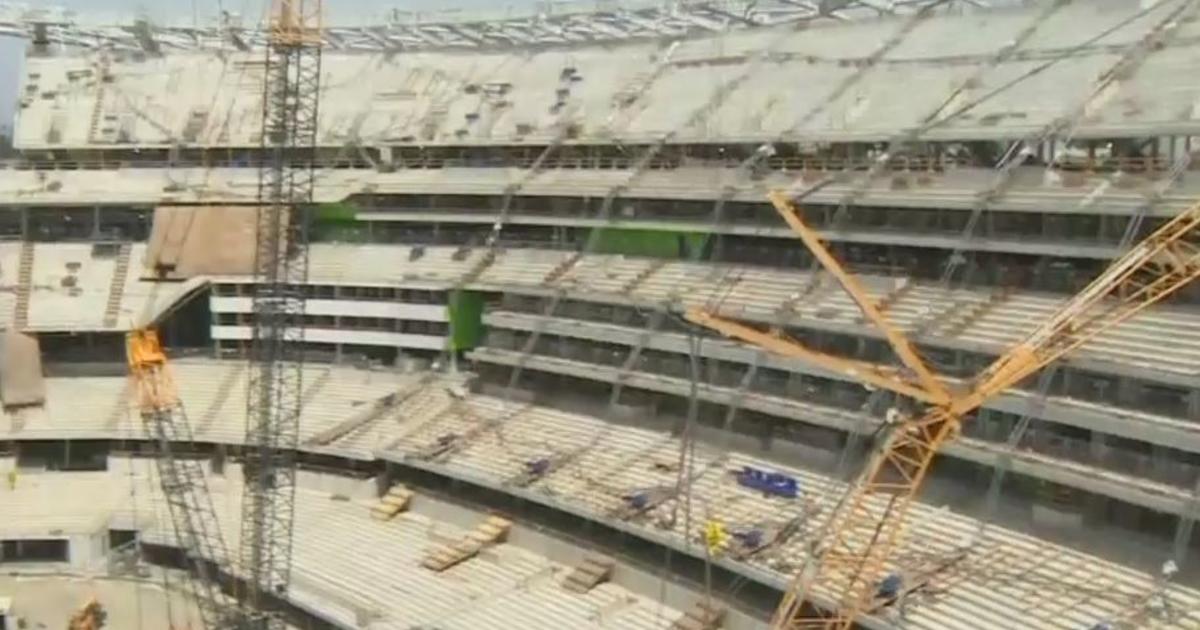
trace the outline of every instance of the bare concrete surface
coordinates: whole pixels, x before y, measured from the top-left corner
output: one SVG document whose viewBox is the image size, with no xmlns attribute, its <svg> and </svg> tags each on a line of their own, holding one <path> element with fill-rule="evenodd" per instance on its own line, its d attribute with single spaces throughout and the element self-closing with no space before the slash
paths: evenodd
<svg viewBox="0 0 1200 630">
<path fill-rule="evenodd" d="M 93 596 L 99 601 L 107 613 L 107 628 L 114 630 L 138 630 L 143 628 L 157 630 L 196 628 L 200 627 L 194 608 L 186 602 L 181 594 L 173 590 L 168 597 L 161 583 L 142 581 L 105 579 L 63 576 L 24 576 L 2 575 L 0 579 L 0 597 L 11 597 L 18 627 L 30 630 L 59 630 L 66 627 L 71 615 Z"/>
</svg>

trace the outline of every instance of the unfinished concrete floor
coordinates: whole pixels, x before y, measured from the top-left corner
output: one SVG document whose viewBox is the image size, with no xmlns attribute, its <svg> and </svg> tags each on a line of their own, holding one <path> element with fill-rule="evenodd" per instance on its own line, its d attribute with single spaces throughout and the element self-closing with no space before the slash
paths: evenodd
<svg viewBox="0 0 1200 630">
<path fill-rule="evenodd" d="M 107 627 L 122 630 L 166 630 L 170 628 L 200 627 L 193 607 L 186 602 L 181 594 L 172 591 L 169 598 L 161 583 L 137 581 L 60 576 L 24 576 L 2 575 L 0 579 L 0 597 L 11 597 L 17 623 L 15 627 L 30 630 L 60 630 L 66 627 L 71 615 L 94 595 L 107 612 Z"/>
</svg>

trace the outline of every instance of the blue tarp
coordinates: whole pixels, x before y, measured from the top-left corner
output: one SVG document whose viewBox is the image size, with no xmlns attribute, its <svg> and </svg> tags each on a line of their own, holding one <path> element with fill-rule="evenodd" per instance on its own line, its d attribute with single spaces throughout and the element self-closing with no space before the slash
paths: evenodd
<svg viewBox="0 0 1200 630">
<path fill-rule="evenodd" d="M 799 485 L 797 480 L 793 477 L 779 473 L 762 470 L 745 465 L 742 470 L 737 473 L 737 480 L 740 485 L 761 491 L 767 494 L 790 498 L 797 498 L 799 491 Z"/>
</svg>

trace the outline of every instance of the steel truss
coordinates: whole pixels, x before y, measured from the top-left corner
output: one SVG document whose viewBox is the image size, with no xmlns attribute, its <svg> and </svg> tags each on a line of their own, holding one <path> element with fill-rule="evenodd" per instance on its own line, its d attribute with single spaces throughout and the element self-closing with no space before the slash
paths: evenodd
<svg viewBox="0 0 1200 630">
<path fill-rule="evenodd" d="M 536 46 L 556 46 L 608 42 L 633 39 L 673 38 L 816 20 L 851 20 L 917 12 L 935 5 L 950 10 L 968 10 L 1006 4 L 1014 4 L 1014 0 L 712 0 L 663 2 L 659 0 L 625 0 L 602 3 L 589 0 L 575 3 L 549 3 L 523 14 L 509 11 L 470 15 L 455 11 L 436 13 L 394 13 L 378 24 L 330 26 L 322 33 L 322 45 L 331 50 L 380 52 L 431 49 L 489 49 Z M 0 3 L 0 33 L 20 36 L 49 47 L 107 48 L 118 51 L 160 54 L 174 50 L 260 50 L 269 44 L 268 30 L 241 26 L 235 18 L 210 26 L 162 26 L 138 18 L 126 24 L 92 25 L 66 10 L 27 7 L 13 3 Z"/>
<path fill-rule="evenodd" d="M 282 617 L 269 611 L 273 599 L 285 597 L 290 579 L 298 432 L 301 407 L 305 296 L 303 291 L 307 278 L 308 208 L 312 201 L 321 55 L 320 0 L 275 0 L 270 33 L 272 44 L 265 49 L 262 148 L 266 157 L 259 171 L 255 275 L 244 466 L 246 485 L 244 490 L 240 563 L 245 584 L 238 598 L 255 628 L 285 628 Z"/>
<path fill-rule="evenodd" d="M 780 214 L 886 336 L 893 349 L 917 376 L 914 380 L 884 365 L 871 370 L 869 364 L 823 353 L 782 335 L 780 330 L 762 330 L 698 308 L 688 309 L 687 319 L 775 353 L 801 358 L 826 368 L 856 376 L 862 381 L 927 403 L 924 412 L 896 422 L 855 483 L 851 484 L 822 531 L 820 542 L 784 596 L 770 627 L 782 629 L 849 630 L 860 616 L 877 614 L 891 602 L 877 591 L 887 572 L 895 569 L 893 554 L 901 545 L 907 514 L 941 445 L 956 438 L 964 421 L 989 399 L 1010 388 L 1099 335 L 1180 290 L 1200 277 L 1200 203 L 1192 206 L 1139 243 L 1035 329 L 961 389 L 949 392 L 924 365 L 903 334 L 898 336 L 878 311 L 874 301 L 823 245 L 816 233 L 804 223 L 797 207 L 784 195 L 774 194 L 770 197 Z M 814 594 L 832 602 L 833 610 L 807 607 Z"/>
<path fill-rule="evenodd" d="M 208 487 L 202 460 L 177 456 L 176 449 L 192 446 L 193 436 L 157 334 L 153 329 L 139 329 L 128 334 L 127 353 L 130 376 L 142 422 L 148 434 L 160 448 L 155 463 L 177 545 L 183 555 L 183 564 L 192 576 L 184 582 L 198 611 L 204 629 L 239 628 L 241 624 L 237 609 L 221 590 L 221 572 L 228 569 L 228 554 Z"/>
</svg>

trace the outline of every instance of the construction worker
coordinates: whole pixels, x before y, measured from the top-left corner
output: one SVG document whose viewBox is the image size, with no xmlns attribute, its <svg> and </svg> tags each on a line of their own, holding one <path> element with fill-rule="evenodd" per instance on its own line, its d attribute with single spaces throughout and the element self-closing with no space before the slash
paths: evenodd
<svg viewBox="0 0 1200 630">
<path fill-rule="evenodd" d="M 722 523 L 716 520 L 710 520 L 706 523 L 704 533 L 707 550 L 710 555 L 717 555 L 724 549 L 729 536 L 725 528 Z"/>
</svg>

